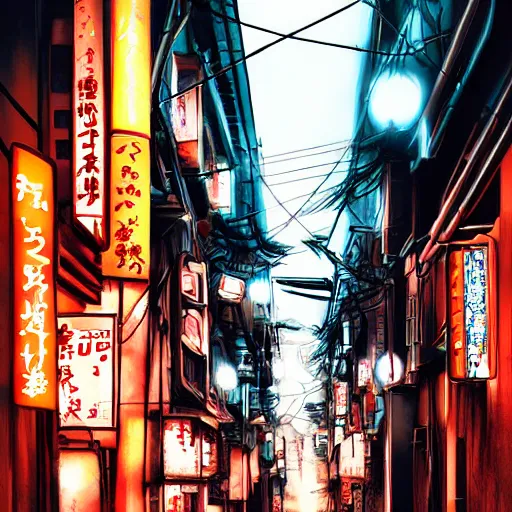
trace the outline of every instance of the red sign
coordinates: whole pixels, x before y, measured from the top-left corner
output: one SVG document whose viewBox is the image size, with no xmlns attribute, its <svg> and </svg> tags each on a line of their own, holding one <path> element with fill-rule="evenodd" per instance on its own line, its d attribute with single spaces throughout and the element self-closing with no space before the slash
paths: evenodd
<svg viewBox="0 0 512 512">
<path fill-rule="evenodd" d="M 338 417 L 344 416 L 347 414 L 348 394 L 348 382 L 336 382 L 334 385 L 335 411 L 335 415 Z"/>
<path fill-rule="evenodd" d="M 273 496 L 272 507 L 272 512 L 282 512 L 282 501 L 280 496 L 279 495 L 275 495 Z"/>
</svg>

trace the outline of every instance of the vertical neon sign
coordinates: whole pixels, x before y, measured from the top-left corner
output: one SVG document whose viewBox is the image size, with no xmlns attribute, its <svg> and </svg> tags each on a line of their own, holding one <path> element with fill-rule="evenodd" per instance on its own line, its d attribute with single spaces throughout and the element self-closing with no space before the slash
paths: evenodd
<svg viewBox="0 0 512 512">
<path fill-rule="evenodd" d="M 73 110 L 74 143 L 73 162 L 73 190 L 75 219 L 89 231 L 98 241 L 103 242 L 105 235 L 104 231 L 105 201 L 105 126 L 104 103 L 103 42 L 103 0 L 75 0 L 74 21 L 74 77 Z"/>
<path fill-rule="evenodd" d="M 485 240 L 486 244 L 476 245 L 466 245 L 449 253 L 449 293 L 448 297 L 449 315 L 449 344 L 448 357 L 450 377 L 456 380 L 480 380 L 494 378 L 496 371 L 496 317 L 494 276 L 495 272 L 495 254 L 494 243 L 490 237 L 481 236 L 477 238 Z"/>
<path fill-rule="evenodd" d="M 56 337 L 54 253 L 55 249 L 54 231 L 55 227 L 53 173 L 52 165 L 31 149 L 20 145 L 13 145 L 11 152 L 11 169 L 13 244 L 13 327 L 14 331 L 13 372 L 14 401 L 17 405 L 49 409 L 56 409 Z"/>
<path fill-rule="evenodd" d="M 105 275 L 121 278 L 149 279 L 150 187 L 150 100 L 151 96 L 150 7 L 150 0 L 112 0 L 112 120 L 110 191 L 110 245 L 103 258 L 103 270 Z"/>
</svg>

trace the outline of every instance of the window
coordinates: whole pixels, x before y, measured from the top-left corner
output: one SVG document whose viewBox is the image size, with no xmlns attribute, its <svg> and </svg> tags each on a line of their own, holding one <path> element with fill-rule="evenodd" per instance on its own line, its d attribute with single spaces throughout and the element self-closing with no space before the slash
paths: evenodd
<svg viewBox="0 0 512 512">
<path fill-rule="evenodd" d="M 204 358 L 193 352 L 186 346 L 182 344 L 183 364 L 183 375 L 189 385 L 196 389 L 200 394 L 205 394 L 205 377 L 206 363 Z"/>
<path fill-rule="evenodd" d="M 54 110 L 54 128 L 61 129 L 70 129 L 71 125 L 71 111 L 68 109 L 64 110 Z"/>
<path fill-rule="evenodd" d="M 50 73 L 51 91 L 54 93 L 70 93 L 72 86 L 72 64 L 73 60 L 72 53 L 72 45 L 52 45 L 51 50 L 51 68 Z"/>
<path fill-rule="evenodd" d="M 55 141 L 55 152 L 57 160 L 70 160 L 71 156 L 71 144 L 69 139 L 60 139 Z"/>
</svg>

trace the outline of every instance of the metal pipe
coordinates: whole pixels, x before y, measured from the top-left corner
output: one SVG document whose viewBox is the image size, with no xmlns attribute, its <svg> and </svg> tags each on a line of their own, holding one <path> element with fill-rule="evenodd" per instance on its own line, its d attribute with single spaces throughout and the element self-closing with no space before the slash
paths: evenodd
<svg viewBox="0 0 512 512">
<path fill-rule="evenodd" d="M 464 169 L 449 194 L 441 209 L 440 213 L 434 223 L 430 231 L 430 239 L 419 257 L 419 262 L 424 263 L 430 259 L 438 250 L 438 242 L 442 233 L 442 228 L 445 223 L 458 195 L 474 167 L 485 145 L 490 137 L 494 132 L 502 110 L 512 91 L 512 78 L 511 78 L 492 115 L 486 124 L 482 133 L 471 150 Z M 478 184 L 483 179 L 488 170 L 488 165 L 491 163 L 488 157 L 477 178 Z M 458 213 L 450 222 L 450 229 L 453 230 L 460 221 L 462 217 L 459 209 Z M 492 152 L 493 155 L 496 149 L 504 141 L 504 135 L 507 131 L 508 125 Z M 468 202 L 476 189 L 475 184 L 470 190 L 471 196 L 468 194 L 466 199 Z"/>
<path fill-rule="evenodd" d="M 477 177 L 473 183 L 468 193 L 463 201 L 454 217 L 453 217 L 445 231 L 440 235 L 439 240 L 440 242 L 444 242 L 452 236 L 459 223 L 465 216 L 468 211 L 471 200 L 487 173 L 489 169 L 493 170 L 497 167 L 502 156 L 500 152 L 506 142 L 512 134 L 512 118 L 511 116 L 498 141 L 483 165 Z"/>
<path fill-rule="evenodd" d="M 429 145 L 429 155 L 435 155 L 441 142 L 443 134 L 447 126 L 457 104 L 469 79 L 472 74 L 477 63 L 490 36 L 494 19 L 496 4 L 496 0 L 491 0 L 487 16 L 483 30 L 476 47 L 467 66 L 463 76 L 456 86 L 455 90 L 450 99 L 446 110 L 437 129 L 434 132 Z"/>
<path fill-rule="evenodd" d="M 477 8 L 479 4 L 479 0 L 470 0 L 467 5 L 465 10 L 458 25 L 449 49 L 433 88 L 431 95 L 422 115 L 423 118 L 428 118 L 435 110 L 444 86 L 454 66 L 456 58 L 460 52 L 463 43 L 465 39 Z"/>
</svg>

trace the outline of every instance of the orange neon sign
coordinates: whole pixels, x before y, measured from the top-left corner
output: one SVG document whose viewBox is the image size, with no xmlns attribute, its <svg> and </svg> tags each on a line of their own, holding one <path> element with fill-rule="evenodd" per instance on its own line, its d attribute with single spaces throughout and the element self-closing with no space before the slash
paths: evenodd
<svg viewBox="0 0 512 512">
<path fill-rule="evenodd" d="M 103 48 L 103 0 L 76 0 L 74 15 L 74 82 L 73 105 L 74 148 L 73 157 L 73 186 L 74 212 L 76 220 L 88 230 L 99 241 L 104 241 L 105 191 L 105 120 L 104 97 Z"/>
<path fill-rule="evenodd" d="M 111 193 L 110 216 L 110 249 L 103 254 L 103 271 L 105 275 L 122 278 L 149 279 L 150 239 L 150 149 L 148 140 L 140 137 L 125 135 L 113 135 L 111 141 Z"/>
<path fill-rule="evenodd" d="M 55 252 L 55 228 L 53 170 L 53 165 L 32 149 L 15 144 L 11 150 L 12 223 L 13 227 L 13 327 L 14 331 L 13 364 L 13 379 L 14 401 L 17 405 L 49 409 L 56 409 L 56 329 L 54 256 Z"/>
<path fill-rule="evenodd" d="M 130 132 L 150 137 L 151 65 L 150 34 L 150 0 L 112 0 L 112 50 L 113 54 L 112 65 L 112 131 Z"/>
</svg>

